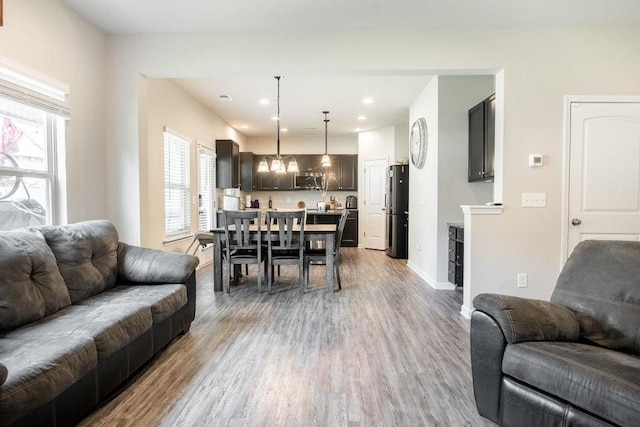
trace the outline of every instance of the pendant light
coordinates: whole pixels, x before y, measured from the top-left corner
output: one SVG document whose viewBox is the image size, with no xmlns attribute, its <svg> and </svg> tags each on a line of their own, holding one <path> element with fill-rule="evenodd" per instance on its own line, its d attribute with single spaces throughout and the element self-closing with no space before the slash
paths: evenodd
<svg viewBox="0 0 640 427">
<path fill-rule="evenodd" d="M 276 156 L 272 158 L 271 165 L 269 168 L 265 155 L 259 164 L 258 168 L 258 172 L 267 172 L 271 171 L 277 173 L 295 173 L 299 172 L 298 166 L 295 157 L 291 156 L 286 156 L 283 158 L 280 154 L 280 80 L 283 76 L 273 76 L 277 81 L 277 115 L 276 119 L 277 125 L 277 145 Z M 285 159 L 289 158 L 291 159 L 287 167 L 285 167 Z"/>
<path fill-rule="evenodd" d="M 328 154 L 328 126 L 329 118 L 328 120 L 327 116 L 329 113 L 329 111 L 322 111 L 325 116 L 324 120 L 325 126 L 325 151 L 321 161 L 321 166 L 325 168 L 330 167 L 331 167 L 331 163 L 330 158 Z"/>
</svg>

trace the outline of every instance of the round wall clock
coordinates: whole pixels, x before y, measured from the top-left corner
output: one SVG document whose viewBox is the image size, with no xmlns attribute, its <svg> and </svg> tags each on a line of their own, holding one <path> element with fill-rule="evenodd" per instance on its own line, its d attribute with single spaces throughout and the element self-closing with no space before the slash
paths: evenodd
<svg viewBox="0 0 640 427">
<path fill-rule="evenodd" d="M 427 133 L 427 126 L 425 118 L 419 118 L 412 124 L 410 135 L 410 152 L 412 163 L 416 168 L 421 169 L 424 165 L 426 159 L 428 142 Z"/>
</svg>

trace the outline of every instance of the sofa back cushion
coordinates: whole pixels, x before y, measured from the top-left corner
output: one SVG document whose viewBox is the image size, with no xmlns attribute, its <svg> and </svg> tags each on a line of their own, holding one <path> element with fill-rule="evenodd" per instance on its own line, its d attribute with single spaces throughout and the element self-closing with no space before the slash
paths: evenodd
<svg viewBox="0 0 640 427">
<path fill-rule="evenodd" d="M 44 317 L 70 305 L 70 297 L 62 277 L 57 266 L 55 256 L 47 245 L 44 237 L 40 231 L 19 230 L 0 232 L 0 334 Z"/>
<path fill-rule="evenodd" d="M 43 227 L 42 231 L 57 260 L 58 267 L 68 289 L 72 304 L 88 298 L 114 286 L 117 274 L 117 259 L 118 237 L 116 229 L 110 222 L 103 220 L 81 222 L 63 226 L 51 226 Z"/>
<path fill-rule="evenodd" d="M 551 301 L 562 305 L 576 312 L 583 339 L 603 347 L 640 355 L 640 241 L 597 241 L 584 241 L 577 245 L 559 276 Z"/>
</svg>

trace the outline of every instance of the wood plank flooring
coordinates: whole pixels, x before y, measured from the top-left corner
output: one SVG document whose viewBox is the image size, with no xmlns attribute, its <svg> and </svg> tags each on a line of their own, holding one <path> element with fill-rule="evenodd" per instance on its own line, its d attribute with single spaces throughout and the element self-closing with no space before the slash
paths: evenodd
<svg viewBox="0 0 640 427">
<path fill-rule="evenodd" d="M 311 266 L 309 293 L 300 294 L 297 284 L 297 268 L 286 265 L 274 286 L 274 295 L 258 294 L 254 265 L 229 294 L 213 293 L 211 266 L 201 269 L 198 275 L 197 315 L 189 333 L 176 339 L 148 365 L 115 397 L 87 417 L 81 426 L 470 426 L 493 426 L 477 414 L 473 398 L 469 351 L 469 322 L 460 315 L 461 293 L 454 291 L 435 291 L 408 269 L 405 260 L 393 260 L 382 252 L 343 247 L 341 265 L 342 291 L 333 294 L 324 287 L 324 266 Z"/>
</svg>

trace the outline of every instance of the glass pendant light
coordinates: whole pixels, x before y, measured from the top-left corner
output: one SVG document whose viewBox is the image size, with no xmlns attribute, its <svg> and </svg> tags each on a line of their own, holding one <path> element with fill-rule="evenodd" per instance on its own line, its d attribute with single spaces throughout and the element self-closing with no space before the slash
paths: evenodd
<svg viewBox="0 0 640 427">
<path fill-rule="evenodd" d="M 330 158 L 328 154 L 328 126 L 329 118 L 328 120 L 327 116 L 329 113 L 329 111 L 322 111 L 325 116 L 324 123 L 325 121 L 325 152 L 323 156 L 322 155 L 321 166 L 325 168 L 330 167 L 331 167 L 331 163 Z"/>
<path fill-rule="evenodd" d="M 264 157 L 259 164 L 258 172 L 264 172 L 287 173 L 287 172 L 294 173 L 300 172 L 299 170 L 297 162 L 294 156 L 287 156 L 283 158 L 280 154 L 280 80 L 283 76 L 273 76 L 277 81 L 277 115 L 276 119 L 277 125 L 277 149 L 275 158 L 272 159 L 270 168 L 267 163 L 266 157 Z M 285 167 L 285 159 L 291 158 L 287 167 Z"/>
</svg>

